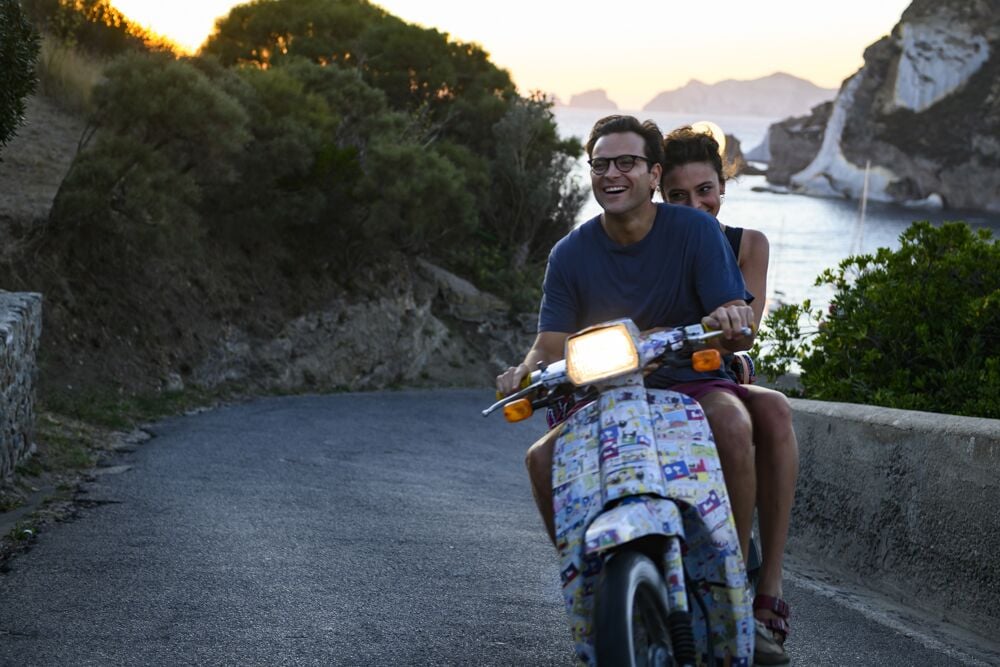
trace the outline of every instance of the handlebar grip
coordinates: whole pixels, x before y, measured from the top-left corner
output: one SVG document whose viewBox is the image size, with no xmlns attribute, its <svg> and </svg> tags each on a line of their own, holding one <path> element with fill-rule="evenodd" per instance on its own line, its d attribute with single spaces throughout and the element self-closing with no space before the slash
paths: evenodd
<svg viewBox="0 0 1000 667">
<path fill-rule="evenodd" d="M 756 331 L 756 326 L 752 321 L 749 326 L 745 327 L 741 327 L 739 331 L 742 335 L 747 336 L 753 335 Z M 702 325 L 706 332 L 718 331 L 721 329 L 718 327 L 714 327 L 706 325 Z"/>
<path fill-rule="evenodd" d="M 511 393 L 525 389 L 531 385 L 531 373 L 528 373 L 523 377 L 517 390 Z M 499 400 L 510 394 L 502 394 L 498 389 L 496 392 L 496 399 Z"/>
</svg>

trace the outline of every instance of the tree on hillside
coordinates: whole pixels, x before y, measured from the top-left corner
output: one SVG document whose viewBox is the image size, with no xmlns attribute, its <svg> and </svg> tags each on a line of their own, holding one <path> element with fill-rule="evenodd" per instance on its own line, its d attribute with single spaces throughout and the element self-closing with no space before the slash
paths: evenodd
<svg viewBox="0 0 1000 667">
<path fill-rule="evenodd" d="M 23 100 L 35 89 L 36 81 L 34 66 L 39 50 L 39 36 L 22 12 L 18 0 L 0 0 L 0 149 L 4 146 L 22 121 L 25 109 Z"/>
<path fill-rule="evenodd" d="M 489 128 L 503 116 L 507 103 L 517 95 L 508 73 L 489 62 L 488 55 L 477 46 L 450 42 L 446 34 L 408 24 L 364 0 L 264 0 L 237 7 L 217 24 L 217 32 L 208 39 L 203 51 L 218 58 L 223 65 L 251 65 L 263 68 L 279 66 L 290 60 L 303 57 L 320 65 L 339 65 L 357 69 L 369 85 L 383 91 L 391 108 L 417 114 L 437 134 L 446 134 L 467 145 L 490 137 Z"/>
<path fill-rule="evenodd" d="M 141 245 L 154 238 L 190 239 L 198 234 L 198 210 L 206 183 L 233 180 L 232 156 L 240 151 L 247 136 L 245 111 L 188 61 L 163 54 L 132 53 L 119 57 L 107 67 L 105 81 L 94 90 L 95 112 L 82 142 L 82 148 L 56 196 L 50 216 L 54 226 L 79 239 L 78 234 Z"/>
<path fill-rule="evenodd" d="M 493 144 L 496 156 L 491 165 L 491 187 L 488 192 L 493 204 L 485 210 L 490 233 L 509 260 L 509 269 L 523 270 L 529 262 L 543 263 L 552 245 L 572 229 L 576 215 L 586 195 L 583 188 L 567 180 L 575 159 L 581 149 L 576 139 L 564 141 L 557 136 L 550 111 L 550 104 L 539 96 L 513 105 L 502 120 L 493 127 Z"/>
<path fill-rule="evenodd" d="M 204 54 L 216 56 L 224 66 L 251 64 L 264 68 L 280 64 L 287 57 L 302 57 L 320 64 L 355 64 L 361 57 L 358 51 L 359 38 L 372 23 L 386 18 L 389 14 L 365 0 L 258 0 L 234 7 L 227 16 L 217 21 L 215 34 L 211 35 L 203 48 Z"/>
<path fill-rule="evenodd" d="M 356 226 L 354 241 L 367 243 L 384 234 L 410 251 L 428 252 L 462 273 L 479 275 L 484 286 L 505 291 L 515 274 L 526 284 L 538 282 L 533 271 L 543 265 L 550 245 L 570 229 L 583 200 L 580 189 L 566 180 L 581 149 L 578 142 L 559 140 L 549 108 L 541 99 L 527 100 L 518 96 L 508 73 L 491 63 L 487 53 L 476 45 L 453 42 L 441 32 L 408 24 L 364 0 L 264 0 L 234 8 L 203 48 L 225 66 L 242 65 L 269 71 L 294 66 L 297 74 L 322 87 L 334 117 L 339 150 L 350 146 L 358 151 L 355 218 L 339 223 Z M 345 84 L 343 72 L 354 71 L 361 77 L 347 88 L 360 94 L 355 100 L 336 92 L 338 88 L 322 82 L 321 69 Z M 377 102 L 362 90 L 382 92 Z M 353 111 L 359 100 L 368 113 Z M 386 174 L 392 174 L 392 185 L 387 187 Z"/>
<path fill-rule="evenodd" d="M 247 113 L 249 136 L 233 166 L 238 175 L 231 182 L 219 183 L 205 202 L 204 215 L 220 235 L 238 239 L 242 246 L 250 248 L 260 243 L 279 245 L 307 228 L 336 223 L 339 218 L 353 216 L 352 188 L 361 171 L 356 147 L 339 142 L 337 137 L 340 120 L 330 109 L 327 99 L 301 78 L 304 70 L 321 69 L 308 62 L 305 68 L 286 67 L 263 70 L 248 68 L 233 70 L 212 67 L 203 58 L 200 67 L 209 69 L 216 85 L 222 86 Z M 338 211 L 332 216 L 326 215 L 329 210 Z M 330 68 L 331 75 L 339 68 Z"/>
<path fill-rule="evenodd" d="M 506 72 L 495 67 L 479 47 L 449 43 L 445 34 L 408 25 L 363 0 L 266 0 L 235 8 L 200 56 L 177 60 L 160 53 L 119 56 L 94 94 L 96 112 L 82 148 L 55 200 L 50 220 L 63 237 L 89 241 L 113 239 L 131 249 L 181 250 L 180 242 L 214 244 L 240 250 L 244 256 L 281 264 L 289 280 L 308 272 L 330 272 L 349 283 L 358 268 L 393 252 L 424 256 L 476 280 L 506 297 L 522 287 L 536 290 L 549 247 L 570 228 L 582 201 L 578 187 L 564 184 L 581 146 L 559 138 L 547 102 L 518 97 Z"/>
<path fill-rule="evenodd" d="M 172 51 L 174 45 L 166 39 L 134 23 L 112 5 L 111 0 L 23 0 L 24 10 L 39 29 L 62 43 L 99 56 L 112 57 L 128 51 L 143 50 Z"/>
</svg>

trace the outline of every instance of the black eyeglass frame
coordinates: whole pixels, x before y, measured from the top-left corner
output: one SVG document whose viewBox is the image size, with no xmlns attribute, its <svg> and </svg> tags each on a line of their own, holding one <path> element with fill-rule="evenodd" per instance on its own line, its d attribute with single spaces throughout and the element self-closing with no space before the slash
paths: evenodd
<svg viewBox="0 0 1000 667">
<path fill-rule="evenodd" d="M 590 167 L 592 174 L 600 176 L 606 174 L 612 163 L 620 173 L 629 173 L 635 166 L 635 160 L 644 160 L 647 164 L 651 161 L 643 155 L 623 154 L 612 157 L 601 157 L 589 159 L 587 162 Z M 623 169 L 618 161 L 623 158 L 633 158 L 633 164 Z M 603 169 L 596 168 L 594 163 L 603 161 L 605 165 Z"/>
</svg>

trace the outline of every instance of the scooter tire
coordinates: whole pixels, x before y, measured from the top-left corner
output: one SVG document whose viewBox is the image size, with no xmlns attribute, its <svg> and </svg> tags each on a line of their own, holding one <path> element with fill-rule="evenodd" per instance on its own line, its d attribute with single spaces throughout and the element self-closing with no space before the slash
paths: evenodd
<svg viewBox="0 0 1000 667">
<path fill-rule="evenodd" d="M 606 562 L 596 592 L 594 616 L 595 648 L 598 666 L 633 667 L 670 667 L 680 664 L 694 664 L 684 660 L 678 663 L 671 628 L 677 636 L 678 619 L 670 617 L 667 590 L 659 570 L 647 556 L 633 551 L 623 551 L 615 554 Z M 685 614 L 687 627 L 680 632 L 690 637 L 690 617 Z"/>
</svg>

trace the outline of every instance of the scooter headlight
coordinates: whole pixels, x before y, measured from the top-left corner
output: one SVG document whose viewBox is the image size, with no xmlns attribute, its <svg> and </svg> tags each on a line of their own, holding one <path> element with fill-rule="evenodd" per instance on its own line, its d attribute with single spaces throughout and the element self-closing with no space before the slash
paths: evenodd
<svg viewBox="0 0 1000 667">
<path fill-rule="evenodd" d="M 568 339 L 566 346 L 566 365 L 568 378 L 577 386 L 582 386 L 637 370 L 639 366 L 639 355 L 632 335 L 625 323 L 617 323 L 609 326 L 586 331 Z"/>
</svg>

